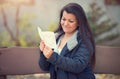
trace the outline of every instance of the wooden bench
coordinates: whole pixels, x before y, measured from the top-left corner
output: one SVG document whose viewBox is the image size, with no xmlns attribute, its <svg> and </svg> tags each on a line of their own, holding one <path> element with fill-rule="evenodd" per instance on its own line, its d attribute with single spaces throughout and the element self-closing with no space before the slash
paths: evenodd
<svg viewBox="0 0 120 79">
<path fill-rule="evenodd" d="M 39 68 L 38 62 L 39 58 L 39 51 L 38 53 L 39 48 L 27 47 L 26 48 L 20 47 L 12 47 L 8 48 L 0 48 L 0 79 L 4 79 L 8 78 L 5 76 L 10 75 L 22 75 L 33 74 L 44 73 L 48 73 L 43 71 Z M 120 47 L 112 47 L 100 46 L 96 46 L 96 61 L 95 68 L 92 70 L 96 73 L 101 74 L 105 73 L 103 74 L 120 74 Z"/>
</svg>

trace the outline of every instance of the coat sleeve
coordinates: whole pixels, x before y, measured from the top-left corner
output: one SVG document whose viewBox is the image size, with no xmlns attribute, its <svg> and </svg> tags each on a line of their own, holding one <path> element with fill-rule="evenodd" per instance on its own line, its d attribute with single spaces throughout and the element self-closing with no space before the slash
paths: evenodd
<svg viewBox="0 0 120 79">
<path fill-rule="evenodd" d="M 50 64 L 47 60 L 46 62 L 46 59 L 42 52 L 40 51 L 39 50 L 40 55 L 39 64 L 40 68 L 45 71 L 49 71 L 49 68 Z"/>
<path fill-rule="evenodd" d="M 84 43 L 80 43 L 82 44 L 78 45 L 78 48 L 73 52 L 71 52 L 75 54 L 71 57 L 67 57 L 58 55 L 57 53 L 53 53 L 51 57 L 46 61 L 48 61 L 59 68 L 60 69 L 64 70 L 65 71 L 76 73 L 79 73 L 83 71 L 87 66 L 90 60 L 90 55 Z"/>
</svg>

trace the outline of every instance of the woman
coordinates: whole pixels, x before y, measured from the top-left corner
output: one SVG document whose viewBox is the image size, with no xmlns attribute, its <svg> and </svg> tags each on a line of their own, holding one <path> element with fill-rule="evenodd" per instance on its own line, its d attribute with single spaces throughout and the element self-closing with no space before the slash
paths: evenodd
<svg viewBox="0 0 120 79">
<path fill-rule="evenodd" d="M 95 79 L 94 73 L 93 73 L 91 64 L 91 60 L 94 60 L 95 49 L 94 40 L 88 23 L 84 12 L 82 8 L 79 4 L 75 3 L 70 3 L 68 4 L 62 8 L 60 15 L 59 27 L 58 28 L 56 31 L 56 35 L 57 49 L 53 49 L 45 45 L 44 41 L 41 41 L 40 44 L 40 58 L 39 62 L 40 68 L 46 71 L 49 71 L 50 73 L 50 79 Z"/>
</svg>

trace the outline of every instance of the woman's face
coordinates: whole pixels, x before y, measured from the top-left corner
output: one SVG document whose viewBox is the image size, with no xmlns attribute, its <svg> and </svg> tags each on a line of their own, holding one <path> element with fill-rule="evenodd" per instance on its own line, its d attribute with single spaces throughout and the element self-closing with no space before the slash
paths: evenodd
<svg viewBox="0 0 120 79">
<path fill-rule="evenodd" d="M 76 29 L 78 25 L 77 20 L 74 14 L 70 13 L 68 13 L 65 11 L 63 11 L 63 15 L 61 19 L 61 24 L 62 28 L 65 33 L 73 33 Z"/>
</svg>

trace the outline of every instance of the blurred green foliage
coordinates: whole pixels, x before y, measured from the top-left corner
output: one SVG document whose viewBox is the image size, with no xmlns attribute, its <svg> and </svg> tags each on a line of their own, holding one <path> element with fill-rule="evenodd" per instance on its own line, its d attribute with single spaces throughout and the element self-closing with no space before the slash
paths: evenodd
<svg viewBox="0 0 120 79">
<path fill-rule="evenodd" d="M 15 42 L 11 41 L 10 38 L 9 34 L 6 32 L 1 32 L 0 35 L 0 47 L 8 47 L 16 45 L 15 44 Z"/>
<path fill-rule="evenodd" d="M 39 36 L 38 38 L 38 34 L 36 32 L 36 28 L 31 22 L 30 23 L 31 19 L 35 19 L 37 17 L 33 14 L 24 14 L 19 20 L 19 34 L 18 38 L 20 45 L 20 46 L 24 47 L 35 46 L 37 45 L 36 41 L 37 43 Z M 13 40 L 11 40 L 11 38 L 7 31 L 5 30 L 4 32 L 0 33 L 0 39 L 1 37 L 0 41 L 0 45 L 1 47 L 4 46 L 8 47 L 15 46 L 15 41 Z M 36 42 L 34 42 L 35 40 Z"/>
<path fill-rule="evenodd" d="M 18 40 L 21 47 L 35 47 L 39 45 L 40 38 L 38 34 L 36 26 L 33 25 L 31 21 L 34 19 L 36 19 L 36 16 L 33 14 L 24 14 L 19 20 L 19 33 Z M 11 47 L 16 45 L 14 40 L 11 40 L 11 38 L 7 31 L 3 31 L 5 32 L 0 33 L 0 38 L 1 36 L 0 43 L 0 47 L 5 47 L 3 46 L 7 47 Z M 51 23 L 47 26 L 49 27 L 44 29 L 51 31 L 55 31 L 55 30 L 57 27 L 57 22 L 52 22 L 54 23 Z"/>
<path fill-rule="evenodd" d="M 20 32 L 19 41 L 21 46 L 24 47 L 34 47 L 38 46 L 39 42 L 40 38 L 39 40 L 39 35 L 38 35 L 36 26 L 35 26 L 30 22 L 34 19 L 36 19 L 36 16 L 33 14 L 25 14 L 25 16 L 24 14 L 20 20 L 19 26 L 20 24 L 19 28 L 20 26 Z"/>
<path fill-rule="evenodd" d="M 54 23 L 49 24 L 47 29 L 50 31 L 55 31 L 56 30 L 58 26 L 57 22 L 52 22 Z"/>
</svg>

